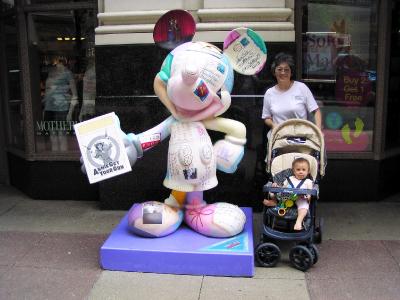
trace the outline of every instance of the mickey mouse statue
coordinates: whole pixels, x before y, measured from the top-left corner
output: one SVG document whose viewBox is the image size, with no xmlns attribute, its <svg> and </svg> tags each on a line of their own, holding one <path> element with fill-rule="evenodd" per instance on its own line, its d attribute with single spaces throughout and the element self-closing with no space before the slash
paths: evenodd
<svg viewBox="0 0 400 300">
<path fill-rule="evenodd" d="M 131 165 L 148 150 L 169 136 L 168 162 L 164 186 L 172 190 L 170 196 L 162 202 L 150 201 L 133 205 L 128 214 L 129 229 L 135 234 L 146 237 L 163 237 L 177 230 L 183 221 L 196 232 L 211 237 L 229 237 L 239 234 L 243 229 L 247 217 L 238 206 L 227 203 L 220 203 L 207 204 L 203 197 L 203 192 L 218 185 L 216 170 L 230 173 L 234 173 L 244 154 L 244 146 L 246 142 L 246 128 L 241 122 L 220 117 L 229 107 L 231 103 L 230 91 L 233 85 L 233 69 L 230 58 L 214 45 L 208 43 L 191 41 L 179 45 L 169 53 L 154 80 L 154 92 L 172 115 L 164 121 L 152 129 L 139 134 L 121 132 Z M 265 58 L 255 55 L 253 51 L 240 51 L 250 44 L 257 44 L 252 39 L 253 34 L 242 34 L 253 31 L 243 28 L 239 32 L 235 31 L 226 44 L 227 51 L 239 51 L 235 65 L 243 70 L 250 67 L 259 71 L 264 65 L 266 58 L 266 50 L 264 42 L 258 42 L 258 49 L 263 48 L 261 52 L 265 54 Z M 225 133 L 224 139 L 218 141 L 213 145 L 206 130 L 212 130 Z"/>
</svg>

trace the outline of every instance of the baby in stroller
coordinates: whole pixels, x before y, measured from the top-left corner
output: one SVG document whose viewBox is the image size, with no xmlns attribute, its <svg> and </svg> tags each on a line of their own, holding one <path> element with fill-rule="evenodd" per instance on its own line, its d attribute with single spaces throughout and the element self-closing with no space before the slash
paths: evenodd
<svg viewBox="0 0 400 300">
<path fill-rule="evenodd" d="M 298 157 L 293 160 L 292 165 L 292 171 L 293 175 L 284 180 L 283 187 L 295 188 L 300 189 L 313 189 L 313 181 L 309 178 L 310 174 L 310 164 L 308 160 L 302 157 Z M 311 194 L 304 194 L 302 195 L 296 195 L 295 198 L 297 209 L 297 218 L 294 226 L 294 230 L 303 230 L 303 221 L 305 218 L 309 209 L 309 202 L 311 199 Z M 272 199 L 264 199 L 263 204 L 270 207 L 274 207 L 278 204 L 275 195 L 272 193 L 269 194 Z M 278 183 L 272 183 L 272 187 L 278 187 Z"/>
<path fill-rule="evenodd" d="M 275 266 L 280 258 L 281 252 L 275 241 L 292 241 L 295 245 L 290 249 L 289 257 L 292 264 L 295 268 L 305 271 L 317 262 L 319 254 L 315 243 L 320 243 L 322 238 L 322 217 L 316 222 L 316 206 L 319 195 L 319 182 L 325 171 L 325 149 L 323 135 L 319 128 L 307 120 L 291 119 L 280 124 L 273 129 L 268 145 L 267 172 L 271 174 L 272 180 L 266 184 L 263 189 L 267 196 L 264 200 L 263 219 L 261 242 L 255 249 L 255 258 L 261 266 L 270 267 Z"/>
</svg>

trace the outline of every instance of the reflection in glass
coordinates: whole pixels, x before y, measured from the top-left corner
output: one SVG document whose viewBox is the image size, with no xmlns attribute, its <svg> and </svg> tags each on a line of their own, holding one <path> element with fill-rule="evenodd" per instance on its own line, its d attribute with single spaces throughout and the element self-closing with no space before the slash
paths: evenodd
<svg viewBox="0 0 400 300">
<path fill-rule="evenodd" d="M 4 12 L 14 7 L 15 5 L 14 0 L 4 0 L 0 1 L 0 11 L 3 12 Z"/>
<path fill-rule="evenodd" d="M 45 93 L 42 100 L 44 107 L 44 115 L 43 119 L 50 124 L 49 130 L 51 146 L 52 151 L 67 151 L 67 138 L 63 131 L 63 124 L 66 121 L 71 121 L 72 115 L 72 110 L 70 110 L 70 105 L 72 108 L 72 103 L 77 103 L 77 94 L 75 80 L 72 73 L 66 65 L 66 60 L 58 57 L 54 59 L 52 67 L 49 70 L 45 85 Z"/>
<path fill-rule="evenodd" d="M 79 115 L 79 121 L 83 121 L 89 119 L 93 117 L 95 113 L 96 86 L 96 76 L 95 65 L 94 46 L 91 46 L 86 53 L 87 61 L 87 65 L 86 70 L 83 76 L 83 83 L 82 102 L 82 106 Z"/>
<path fill-rule="evenodd" d="M 36 141 L 36 152 L 62 152 L 79 151 L 73 129 L 73 125 L 83 119 L 92 117 L 94 113 L 95 92 L 94 31 L 96 16 L 92 10 L 72 10 L 68 11 L 36 12 L 28 14 L 28 34 L 30 45 L 31 72 L 33 80 L 32 94 L 34 109 Z"/>
<path fill-rule="evenodd" d="M 372 151 L 374 123 L 374 114 L 376 82 L 376 18 L 375 1 L 368 1 L 345 3 L 339 1 L 327 3 L 323 1 L 308 1 L 303 21 L 303 77 L 315 96 L 319 100 L 324 122 L 323 126 L 328 152 L 359 152 Z"/>
<path fill-rule="evenodd" d="M 374 107 L 348 107 L 333 105 L 327 105 L 322 108 L 324 119 L 324 131 L 326 147 L 331 152 L 359 152 L 372 151 L 373 126 L 374 122 Z"/>
</svg>

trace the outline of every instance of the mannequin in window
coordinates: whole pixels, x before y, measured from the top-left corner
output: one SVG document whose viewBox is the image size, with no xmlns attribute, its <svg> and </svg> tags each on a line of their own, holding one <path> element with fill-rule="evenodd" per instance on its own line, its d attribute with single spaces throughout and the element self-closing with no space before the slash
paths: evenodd
<svg viewBox="0 0 400 300">
<path fill-rule="evenodd" d="M 95 63 L 94 48 L 88 50 L 87 59 L 88 57 L 88 64 L 85 72 L 83 78 L 83 91 L 82 96 L 83 100 L 82 105 L 79 116 L 79 121 L 83 121 L 87 119 L 92 118 L 95 112 L 96 85 L 96 78 Z"/>
<path fill-rule="evenodd" d="M 49 71 L 45 86 L 45 94 L 43 99 L 44 107 L 44 119 L 47 121 L 66 121 L 69 114 L 71 103 L 77 102 L 78 98 L 75 82 L 73 74 L 66 66 L 66 59 L 58 57 L 53 60 L 53 65 Z M 63 151 L 67 150 L 67 142 L 65 132 L 58 130 L 53 130 L 50 132 L 51 150 L 56 151 Z"/>
</svg>

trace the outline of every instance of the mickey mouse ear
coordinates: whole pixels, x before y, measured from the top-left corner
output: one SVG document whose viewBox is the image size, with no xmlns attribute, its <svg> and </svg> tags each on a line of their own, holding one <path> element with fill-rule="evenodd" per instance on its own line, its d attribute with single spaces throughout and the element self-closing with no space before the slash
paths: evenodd
<svg viewBox="0 0 400 300">
<path fill-rule="evenodd" d="M 267 49 L 264 41 L 257 33 L 250 29 L 242 27 L 232 30 L 225 39 L 223 47 L 224 53 L 229 59 L 235 71 L 245 75 L 253 75 L 259 73 L 265 65 L 267 57 Z"/>
<path fill-rule="evenodd" d="M 171 50 L 183 43 L 191 41 L 195 33 L 196 28 L 196 24 L 192 16 L 189 12 L 182 10 L 172 10 L 162 15 L 155 25 L 153 32 L 153 38 L 155 43 L 162 48 L 165 49 Z"/>
</svg>

